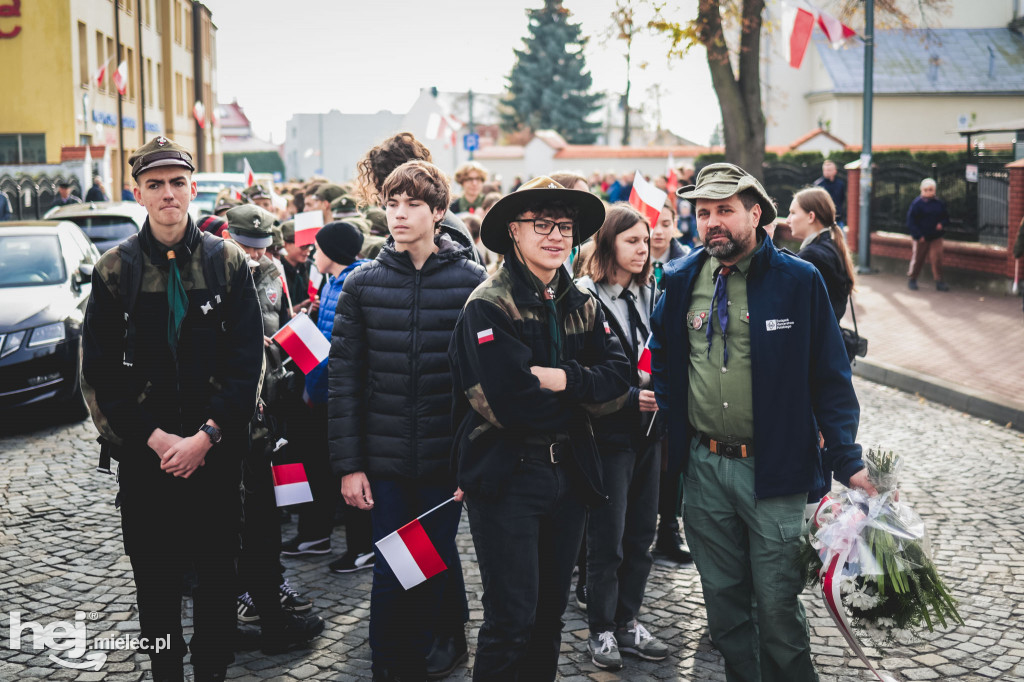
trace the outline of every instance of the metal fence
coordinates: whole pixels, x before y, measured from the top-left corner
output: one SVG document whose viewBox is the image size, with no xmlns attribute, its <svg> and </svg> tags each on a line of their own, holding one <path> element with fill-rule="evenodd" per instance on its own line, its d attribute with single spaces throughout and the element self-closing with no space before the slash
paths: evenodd
<svg viewBox="0 0 1024 682">
<path fill-rule="evenodd" d="M 53 205 L 56 197 L 58 184 L 62 182 L 70 183 L 71 193 L 81 199 L 84 195 L 79 177 L 72 175 L 41 175 L 33 177 L 22 175 L 14 176 L 4 173 L 0 178 L 0 191 L 8 197 L 13 213 L 13 218 L 19 220 L 40 220 Z"/>
<path fill-rule="evenodd" d="M 874 164 L 870 229 L 907 234 L 906 215 L 912 200 L 920 194 L 920 182 L 929 176 L 937 182 L 937 196 L 945 202 L 950 214 L 949 224 L 944 226 L 947 238 L 952 240 L 1006 246 L 1008 237 L 1009 175 L 1002 162 L 978 163 L 978 182 L 968 182 L 966 178 L 966 164 L 962 162 L 943 165 L 927 165 L 909 161 L 891 162 L 887 161 Z M 765 190 L 777 201 L 780 215 L 786 215 L 794 193 L 812 184 L 820 175 L 820 166 L 814 165 L 804 166 L 778 162 L 767 164 L 764 169 Z M 845 171 L 840 169 L 838 175 L 845 180 Z"/>
</svg>

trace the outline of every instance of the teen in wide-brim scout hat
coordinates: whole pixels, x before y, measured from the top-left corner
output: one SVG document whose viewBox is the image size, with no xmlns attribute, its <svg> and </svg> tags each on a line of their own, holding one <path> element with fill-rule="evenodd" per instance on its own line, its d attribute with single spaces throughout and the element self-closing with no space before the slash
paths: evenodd
<svg viewBox="0 0 1024 682">
<path fill-rule="evenodd" d="M 525 211 L 543 209 L 546 204 L 562 203 L 576 209 L 577 214 L 574 219 L 575 227 L 572 246 L 578 246 L 599 230 L 604 220 L 605 210 L 603 201 L 592 193 L 580 190 L 566 189 L 547 176 L 539 176 L 522 185 L 516 191 L 501 198 L 486 214 L 481 227 L 481 241 L 491 251 L 502 254 L 508 253 L 514 245 L 509 232 L 509 224 Z"/>
<path fill-rule="evenodd" d="M 757 196 L 758 203 L 761 207 L 761 214 L 758 226 L 762 227 L 771 223 L 777 218 L 777 212 L 774 203 L 756 178 L 738 166 L 724 162 L 709 165 L 703 168 L 697 176 L 695 185 L 684 186 L 677 190 L 676 195 L 695 204 L 698 199 L 713 200 L 727 199 L 749 189 Z"/>
</svg>

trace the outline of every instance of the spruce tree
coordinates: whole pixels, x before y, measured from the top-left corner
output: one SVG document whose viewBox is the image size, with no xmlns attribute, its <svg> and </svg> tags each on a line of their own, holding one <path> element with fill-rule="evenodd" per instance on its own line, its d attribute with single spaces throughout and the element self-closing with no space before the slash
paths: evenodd
<svg viewBox="0 0 1024 682">
<path fill-rule="evenodd" d="M 543 9 L 527 10 L 530 34 L 525 40 L 525 49 L 515 51 L 516 62 L 508 79 L 508 86 L 502 113 L 502 127 L 511 133 L 525 127 L 533 130 L 554 129 L 571 144 L 592 144 L 596 139 L 596 131 L 601 124 L 587 120 L 599 107 L 600 95 L 591 93 L 592 77 L 587 70 L 583 50 L 588 40 L 582 37 L 579 24 L 569 22 L 570 13 L 559 0 L 546 0 Z"/>
</svg>

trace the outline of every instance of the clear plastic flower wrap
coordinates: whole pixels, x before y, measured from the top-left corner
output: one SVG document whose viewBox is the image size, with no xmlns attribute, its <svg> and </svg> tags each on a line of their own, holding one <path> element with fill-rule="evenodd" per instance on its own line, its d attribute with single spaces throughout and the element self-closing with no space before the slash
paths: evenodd
<svg viewBox="0 0 1024 682">
<path fill-rule="evenodd" d="M 898 480 L 903 458 L 892 453 L 870 450 L 865 457 L 870 479 L 880 494 L 872 498 L 862 491 L 849 489 L 823 499 L 809 522 L 804 535 L 800 561 L 809 585 L 821 585 L 827 603 L 841 630 L 849 623 L 879 644 L 893 642 L 907 643 L 914 638 L 913 630 L 924 624 L 931 632 L 936 624 L 964 623 L 957 612 L 955 602 L 939 576 L 932 559 L 924 523 L 907 503 L 899 501 Z"/>
</svg>

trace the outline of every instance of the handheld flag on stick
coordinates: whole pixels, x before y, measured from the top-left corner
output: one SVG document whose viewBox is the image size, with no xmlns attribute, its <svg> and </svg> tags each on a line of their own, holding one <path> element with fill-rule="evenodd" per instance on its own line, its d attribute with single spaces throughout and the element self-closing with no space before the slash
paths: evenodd
<svg viewBox="0 0 1024 682">
<path fill-rule="evenodd" d="M 314 266 L 311 268 L 307 293 L 310 300 L 316 297 L 318 294 L 324 278 L 323 274 Z"/>
<path fill-rule="evenodd" d="M 272 466 L 272 473 L 276 503 L 278 507 L 282 507 L 314 501 L 303 464 L 299 463 Z"/>
<path fill-rule="evenodd" d="M 629 199 L 629 204 L 638 211 L 647 217 L 651 225 L 656 224 L 661 211 L 664 206 L 668 196 L 666 192 L 647 182 L 639 170 L 635 174 Z"/>
<path fill-rule="evenodd" d="M 255 183 L 255 176 L 253 170 L 248 162 L 247 158 L 243 158 L 243 171 L 245 182 L 246 187 L 252 187 Z"/>
<path fill-rule="evenodd" d="M 295 235 L 294 242 L 297 247 L 303 247 L 314 243 L 316 234 L 324 224 L 322 211 L 305 211 L 294 216 L 294 223 Z"/>
<path fill-rule="evenodd" d="M 648 338 L 642 351 L 637 366 L 639 370 L 650 374 L 652 373 L 650 345 L 653 335 L 649 334 Z"/>
<path fill-rule="evenodd" d="M 275 334 L 272 339 L 279 344 L 292 359 L 303 373 L 307 374 L 327 358 L 330 350 L 330 343 L 305 313 L 299 313 Z"/>
<path fill-rule="evenodd" d="M 406 591 L 447 569 L 447 568 L 420 522 L 425 517 L 445 505 L 454 501 L 453 497 L 421 515 L 406 525 L 375 543 L 377 549 L 387 562 Z"/>
</svg>

